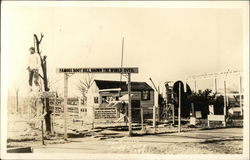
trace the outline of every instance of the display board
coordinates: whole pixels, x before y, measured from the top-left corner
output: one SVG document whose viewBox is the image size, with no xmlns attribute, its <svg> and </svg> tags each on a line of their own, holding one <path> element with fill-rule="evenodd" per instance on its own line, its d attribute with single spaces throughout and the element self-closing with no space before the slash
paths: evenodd
<svg viewBox="0 0 250 160">
<path fill-rule="evenodd" d="M 105 107 L 101 108 L 94 108 L 94 118 L 97 119 L 105 119 L 118 118 L 117 116 L 117 112 L 116 108 L 112 107 Z"/>
</svg>

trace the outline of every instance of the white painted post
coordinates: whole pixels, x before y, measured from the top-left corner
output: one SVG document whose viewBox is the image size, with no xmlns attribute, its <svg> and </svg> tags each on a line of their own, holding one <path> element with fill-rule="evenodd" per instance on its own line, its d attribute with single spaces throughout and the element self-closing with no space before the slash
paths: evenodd
<svg viewBox="0 0 250 160">
<path fill-rule="evenodd" d="M 226 90 L 226 82 L 224 79 L 224 117 L 225 115 L 224 127 L 226 127 L 226 118 L 227 112 L 226 114 L 227 110 L 226 111 L 227 104 L 227 100 L 226 95 L 227 97 Z"/>
<path fill-rule="evenodd" d="M 128 73 L 128 113 L 129 127 L 129 134 L 127 135 L 132 136 L 132 114 L 131 99 L 131 75 L 132 74 Z"/>
<path fill-rule="evenodd" d="M 178 131 L 180 134 L 181 130 L 181 83 L 179 83 L 179 102 L 178 115 Z"/>
<path fill-rule="evenodd" d="M 68 92 L 68 74 L 66 73 L 64 73 L 64 139 L 67 140 L 67 106 Z"/>
</svg>

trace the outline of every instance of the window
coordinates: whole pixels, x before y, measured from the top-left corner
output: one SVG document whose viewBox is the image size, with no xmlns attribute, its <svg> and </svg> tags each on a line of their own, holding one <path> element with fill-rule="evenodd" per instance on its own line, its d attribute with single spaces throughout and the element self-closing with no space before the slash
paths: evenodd
<svg viewBox="0 0 250 160">
<path fill-rule="evenodd" d="M 150 91 L 142 91 L 142 98 L 141 96 L 142 100 L 150 100 Z"/>
<path fill-rule="evenodd" d="M 98 103 L 98 97 L 94 97 L 94 103 Z"/>
</svg>

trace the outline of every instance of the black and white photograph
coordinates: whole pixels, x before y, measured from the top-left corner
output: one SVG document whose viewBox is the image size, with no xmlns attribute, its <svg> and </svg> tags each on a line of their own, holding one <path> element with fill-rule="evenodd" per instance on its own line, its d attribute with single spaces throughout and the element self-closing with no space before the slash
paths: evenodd
<svg viewBox="0 0 250 160">
<path fill-rule="evenodd" d="M 249 159 L 249 1 L 18 1 L 2 1 L 1 6 L 1 154 L 1 159 L 133 159 L 160 159 L 230 159 L 245 160 Z"/>
</svg>

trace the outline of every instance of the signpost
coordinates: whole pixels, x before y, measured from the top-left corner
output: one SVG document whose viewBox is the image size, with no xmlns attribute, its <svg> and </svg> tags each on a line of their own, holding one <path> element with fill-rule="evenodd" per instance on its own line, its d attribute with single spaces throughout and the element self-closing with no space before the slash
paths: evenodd
<svg viewBox="0 0 250 160">
<path fill-rule="evenodd" d="M 129 102 L 128 107 L 128 111 L 129 129 L 129 136 L 133 135 L 132 134 L 132 122 L 131 103 L 131 73 L 138 73 L 139 71 L 138 67 L 113 67 L 111 68 L 57 68 L 56 71 L 58 73 L 63 73 L 64 75 L 64 139 L 67 140 L 67 118 L 66 120 L 67 114 L 67 107 L 68 87 L 68 80 L 69 74 L 80 73 L 101 73 L 110 74 L 114 73 L 118 74 L 123 74 L 127 75 L 128 79 L 128 100 Z"/>
<path fill-rule="evenodd" d="M 64 139 L 67 140 L 67 106 L 68 92 L 68 73 L 65 73 L 64 76 Z"/>
</svg>

